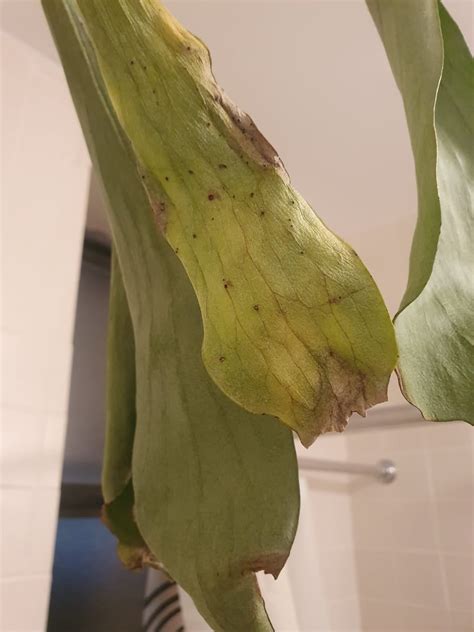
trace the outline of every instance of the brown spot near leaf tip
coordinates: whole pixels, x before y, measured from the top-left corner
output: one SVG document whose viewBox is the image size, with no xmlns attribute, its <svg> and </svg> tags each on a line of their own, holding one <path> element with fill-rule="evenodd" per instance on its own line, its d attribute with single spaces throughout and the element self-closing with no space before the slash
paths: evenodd
<svg viewBox="0 0 474 632">
<path fill-rule="evenodd" d="M 254 558 L 242 564 L 242 576 L 249 572 L 257 572 L 262 570 L 267 574 L 272 574 L 276 579 L 284 565 L 288 556 L 287 553 L 274 552 L 272 553 L 264 553 L 260 556 Z"/>
<path fill-rule="evenodd" d="M 154 200 L 150 197 L 151 206 L 157 224 L 160 230 L 164 233 L 166 229 L 167 221 L 166 209 L 166 205 L 165 201 L 161 200 Z"/>
<path fill-rule="evenodd" d="M 260 165 L 264 165 L 270 164 L 277 169 L 281 176 L 288 182 L 288 176 L 282 162 L 274 148 L 260 132 L 253 121 L 250 116 L 241 110 L 216 86 L 218 91 L 214 98 L 219 104 L 232 122 L 236 148 L 244 150 L 245 154 L 257 160 Z M 247 160 L 245 164 L 249 164 Z"/>
</svg>

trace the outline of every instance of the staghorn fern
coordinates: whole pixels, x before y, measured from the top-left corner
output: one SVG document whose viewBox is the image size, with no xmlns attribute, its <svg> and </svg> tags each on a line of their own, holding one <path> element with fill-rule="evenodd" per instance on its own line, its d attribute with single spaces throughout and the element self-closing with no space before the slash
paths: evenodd
<svg viewBox="0 0 474 632">
<path fill-rule="evenodd" d="M 352 249 L 330 232 L 291 185 L 278 155 L 247 115 L 230 102 L 213 78 L 208 50 L 178 23 L 158 0 L 43 0 L 92 158 L 104 190 L 114 245 L 109 335 L 107 439 L 103 473 L 104 519 L 119 541 L 119 556 L 130 569 L 147 565 L 163 567 L 189 594 L 215 631 L 272 630 L 254 575 L 260 569 L 277 576 L 288 556 L 297 526 L 299 502 L 297 467 L 291 430 L 308 446 L 321 432 L 344 429 L 348 417 L 386 399 L 387 382 L 398 358 L 394 330 L 374 281 Z M 472 229 L 472 188 L 472 113 L 468 113 L 468 84 L 473 62 L 454 24 L 437 0 L 368 0 L 368 4 L 386 48 L 403 97 L 414 149 L 420 193 L 420 217 L 413 247 L 409 287 L 395 323 L 400 351 L 398 368 L 407 397 L 429 417 L 472 419 L 472 311 L 469 306 L 472 253 L 467 236 Z M 438 391 L 443 408 L 425 407 Z"/>
</svg>

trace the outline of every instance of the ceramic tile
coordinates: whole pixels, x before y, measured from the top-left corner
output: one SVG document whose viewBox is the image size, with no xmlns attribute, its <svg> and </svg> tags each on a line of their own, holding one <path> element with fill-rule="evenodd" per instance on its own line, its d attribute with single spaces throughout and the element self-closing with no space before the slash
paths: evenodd
<svg viewBox="0 0 474 632">
<path fill-rule="evenodd" d="M 326 593 L 322 566 L 319 560 L 324 551 L 320 550 L 320 543 L 315 536 L 314 518 L 311 505 L 311 493 L 305 480 L 300 479 L 300 513 L 298 527 L 296 535 L 289 558 L 285 567 L 288 571 L 294 603 L 298 616 L 298 623 L 303 630 L 312 629 L 326 631 L 329 627 L 329 618 Z"/>
<path fill-rule="evenodd" d="M 402 552 L 398 552 L 394 558 L 395 568 L 395 575 L 398 586 L 395 600 L 417 606 L 424 606 L 434 608 L 438 608 L 445 603 L 441 565 L 438 554 L 434 553 Z"/>
<path fill-rule="evenodd" d="M 3 380 L 2 397 L 2 403 L 4 407 L 15 410 L 45 411 L 47 407 L 47 356 L 48 350 L 42 338 L 29 335 L 20 335 L 2 332 L 2 376 Z"/>
<path fill-rule="evenodd" d="M 373 549 L 386 550 L 393 548 L 393 529 L 391 516 L 388 509 L 392 509 L 391 504 L 379 501 L 374 501 L 364 498 L 362 499 L 354 499 L 352 503 L 352 513 L 354 537 L 355 545 L 357 549 Z"/>
<path fill-rule="evenodd" d="M 18 153 L 17 148 L 19 136 L 21 132 L 27 101 L 28 85 L 31 75 L 32 58 L 16 38 L 12 37 L 2 29 L 1 34 L 2 58 L 2 146 L 9 149 L 9 158 L 2 166 L 5 178 L 11 177 L 17 166 Z"/>
<path fill-rule="evenodd" d="M 46 429 L 46 417 L 44 413 L 36 413 L 11 409 L 3 409 L 0 425 L 2 438 L 0 467 L 3 485 L 12 486 L 36 486 L 40 478 L 42 463 L 44 459 L 43 448 L 44 437 Z"/>
<path fill-rule="evenodd" d="M 0 580 L 1 600 L 3 605 L 1 613 L 1 620 L 0 629 L 5 632 L 31 632 L 35 630 L 45 630 L 46 626 L 51 578 L 45 575 Z"/>
<path fill-rule="evenodd" d="M 474 497 L 474 486 L 473 467 L 474 461 L 472 447 L 468 444 L 467 446 L 444 449 L 433 449 L 429 451 L 428 459 L 435 498 L 438 499 L 455 500 L 456 499 L 462 500 Z"/>
<path fill-rule="evenodd" d="M 473 498 L 469 497 L 464 500 L 455 500 L 451 501 L 443 500 L 436 502 L 437 522 L 439 533 L 441 551 L 455 553 L 466 554 L 466 551 L 473 551 Z"/>
<path fill-rule="evenodd" d="M 454 610 L 468 610 L 473 608 L 474 594 L 474 558 L 466 553 L 463 555 L 442 555 L 442 561 L 446 578 L 450 608 Z"/>
<path fill-rule="evenodd" d="M 2 544 L 2 576 L 9 577 L 33 575 L 50 573 L 52 562 L 57 520 L 57 508 L 59 496 L 59 490 L 51 489 L 38 489 L 8 488 L 1 490 L 0 496 L 1 500 L 2 527 L 0 536 Z"/>
<path fill-rule="evenodd" d="M 441 423 L 427 422 L 423 435 L 423 442 L 426 447 L 430 449 L 435 449 L 439 448 L 444 449 L 450 447 L 464 447 L 469 444 L 472 438 L 472 427 L 468 424 L 464 422 L 451 422 Z"/>
<path fill-rule="evenodd" d="M 48 412 L 56 415 L 67 413 L 69 402 L 71 372 L 74 349 L 72 343 L 64 341 L 63 345 L 59 345 L 56 353 L 50 355 L 48 359 L 47 392 L 47 408 Z"/>
<path fill-rule="evenodd" d="M 319 555 L 319 561 L 323 584 L 325 588 L 325 594 L 329 600 L 335 600 L 356 599 L 358 594 L 356 573 L 355 572 L 355 561 L 353 549 L 346 550 L 339 550 L 321 551 Z"/>
<path fill-rule="evenodd" d="M 28 573 L 28 553 L 26 549 L 26 544 L 29 540 L 29 536 L 32 520 L 32 509 L 33 489 L 1 489 L 0 494 L 0 499 L 2 522 L 2 528 L 0 532 L 2 559 L 2 576 L 11 577 Z"/>
<path fill-rule="evenodd" d="M 36 489 L 31 503 L 32 509 L 32 520 L 30 528 L 28 547 L 29 553 L 29 567 L 32 573 L 37 574 L 51 573 L 54 555 L 54 549 L 58 517 L 58 510 L 60 493 L 60 489 Z"/>
<path fill-rule="evenodd" d="M 424 431 L 423 426 L 417 423 L 410 423 L 392 427 L 388 426 L 384 428 L 382 435 L 382 447 L 386 450 L 408 451 L 421 450 L 423 446 L 422 440 Z"/>
<path fill-rule="evenodd" d="M 375 461 L 381 458 L 382 452 L 383 435 L 385 431 L 380 429 L 370 429 L 372 430 L 349 431 L 346 435 L 348 454 L 351 460 L 368 459 Z"/>
<path fill-rule="evenodd" d="M 64 460 L 64 453 L 65 441 L 68 419 L 66 414 L 55 415 L 49 414 L 47 418 L 46 426 L 42 446 L 42 464 L 40 473 L 39 484 L 43 487 L 54 487 L 59 488 L 61 482 L 61 478 Z"/>
<path fill-rule="evenodd" d="M 71 343 L 53 335 L 49 337 L 45 332 L 36 332 L 32 330 L 25 333 L 16 334 L 2 331 L 2 374 L 3 378 L 2 405 L 11 410 L 17 410 L 39 412 L 65 413 L 68 407 L 70 374 L 72 361 L 73 348 Z"/>
<path fill-rule="evenodd" d="M 364 600 L 373 599 L 384 601 L 390 601 L 397 592 L 397 580 L 395 570 L 395 559 L 396 553 L 391 551 L 386 551 L 356 550 L 356 557 L 357 582 L 360 598 Z"/>
<path fill-rule="evenodd" d="M 474 615 L 472 607 L 468 610 L 451 610 L 450 613 L 451 625 L 453 632 L 471 632 L 474 628 Z"/>
<path fill-rule="evenodd" d="M 350 501 L 346 494 L 328 493 L 317 493 L 311 492 L 311 508 L 314 519 L 315 531 L 319 549 L 323 550 L 346 549 L 352 546 L 352 515 Z"/>
<path fill-rule="evenodd" d="M 66 84 L 60 74 L 54 76 L 42 71 L 40 66 L 33 65 L 28 81 L 26 94 L 8 93 L 8 98 L 14 101 L 20 96 L 36 106 L 27 108 L 14 138 L 9 139 L 13 149 L 21 159 L 21 167 L 13 165 L 4 183 L 4 204 L 8 205 L 9 210 L 4 219 L 4 229 L 10 238 L 4 242 L 3 260 L 3 287 L 4 303 L 3 326 L 14 332 L 34 331 L 38 334 L 48 332 L 72 338 L 79 266 L 88 193 L 89 161 L 76 116 L 72 107 Z M 28 174 L 28 186 L 25 186 L 25 174 Z M 28 220 L 24 221 L 26 208 Z M 45 146 L 48 155 L 45 161 Z"/>
<path fill-rule="evenodd" d="M 405 618 L 403 608 L 401 605 L 395 603 L 391 600 L 387 601 L 371 600 L 366 599 L 361 601 L 360 607 L 361 611 L 361 627 L 364 632 L 409 632 L 405 627 Z"/>
<path fill-rule="evenodd" d="M 403 632 L 446 632 L 451 629 L 449 613 L 446 609 L 437 607 L 427 607 L 411 605 L 403 605 L 401 608 L 405 622 Z"/>
<path fill-rule="evenodd" d="M 330 601 L 329 604 L 329 608 L 331 627 L 331 632 L 359 632 L 360 628 L 360 613 L 359 604 L 356 599 L 344 599 L 346 600 Z M 321 632 L 327 632 L 325 629 Z"/>
<path fill-rule="evenodd" d="M 436 516 L 433 505 L 429 500 L 420 500 L 400 501 L 394 500 L 385 503 L 387 516 L 391 526 L 391 534 L 392 540 L 387 543 L 388 547 L 395 550 L 437 550 L 437 545 L 435 525 Z"/>
<path fill-rule="evenodd" d="M 372 501 L 368 499 L 353 499 L 354 538 L 357 548 L 383 550 L 396 550 L 417 549 L 436 550 L 433 507 L 429 501 L 403 501 L 395 500 Z"/>
</svg>

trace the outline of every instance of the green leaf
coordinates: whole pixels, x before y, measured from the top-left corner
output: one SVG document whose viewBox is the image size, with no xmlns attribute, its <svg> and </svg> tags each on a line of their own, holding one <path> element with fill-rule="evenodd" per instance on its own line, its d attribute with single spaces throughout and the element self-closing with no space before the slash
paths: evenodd
<svg viewBox="0 0 474 632">
<path fill-rule="evenodd" d="M 202 42 L 181 27 L 157 0 L 78 0 L 115 113 L 132 146 L 155 217 L 155 221 L 185 267 L 198 298 L 204 325 L 203 358 L 208 372 L 225 394 L 251 412 L 275 415 L 296 431 L 307 446 L 323 431 L 342 430 L 353 410 L 363 414 L 367 408 L 386 399 L 386 386 L 397 356 L 393 327 L 375 283 L 353 250 L 328 230 L 292 186 L 276 152 L 255 127 L 254 123 L 224 95 L 212 76 L 209 52 Z"/>
<path fill-rule="evenodd" d="M 398 370 L 403 391 L 407 399 L 420 409 L 426 420 L 464 420 L 474 424 L 474 213 L 473 209 L 474 137 L 473 97 L 474 93 L 474 67 L 472 57 L 460 31 L 441 3 L 434 0 L 400 0 L 396 2 L 368 0 L 368 5 L 382 39 L 403 100 L 414 153 L 419 199 L 418 220 L 412 246 L 408 287 L 395 322 L 400 357 Z"/>
<path fill-rule="evenodd" d="M 135 556 L 141 545 L 133 530 L 133 520 L 150 553 L 144 548 L 142 563 L 159 563 L 189 593 L 212 628 L 226 632 L 272 630 L 253 572 L 262 569 L 277 575 L 286 560 L 295 534 L 299 504 L 297 465 L 291 431 L 273 418 L 251 415 L 226 398 L 209 377 L 201 358 L 202 322 L 196 297 L 183 267 L 170 247 L 157 231 L 131 148 L 117 123 L 78 12 L 76 0 L 43 0 L 94 165 L 105 191 L 113 238 L 125 291 L 121 290 L 117 274 L 112 289 L 112 329 L 109 343 L 127 347 L 109 350 L 109 357 L 127 364 L 122 375 L 111 366 L 111 407 L 116 389 L 115 413 L 109 417 L 106 469 L 104 476 L 109 502 L 105 517 L 122 539 L 122 556 L 129 565 L 140 565 Z M 127 303 L 130 310 L 136 358 L 136 422 L 134 433 L 131 397 L 134 388 L 132 371 L 131 334 L 127 332 Z M 132 481 L 127 479 L 133 436 Z M 120 415 L 120 402 L 125 402 L 126 414 Z M 112 385 L 123 382 L 124 392 Z"/>
<path fill-rule="evenodd" d="M 102 482 L 102 487 L 105 503 L 112 503 L 122 492 L 132 477 L 132 454 L 136 420 L 135 350 L 132 324 L 126 296 L 117 259 L 114 252 L 112 257 L 107 349 L 107 389 L 106 434 Z"/>
<path fill-rule="evenodd" d="M 152 564 L 153 557 L 142 537 L 135 519 L 134 510 L 135 501 L 132 480 L 132 458 L 136 421 L 135 345 L 132 323 L 126 295 L 117 258 L 113 251 L 112 256 L 108 331 L 106 435 L 102 476 L 102 489 L 105 503 L 102 512 L 103 521 L 119 541 L 118 554 L 125 565 L 132 569 L 141 568 L 145 563 Z"/>
</svg>

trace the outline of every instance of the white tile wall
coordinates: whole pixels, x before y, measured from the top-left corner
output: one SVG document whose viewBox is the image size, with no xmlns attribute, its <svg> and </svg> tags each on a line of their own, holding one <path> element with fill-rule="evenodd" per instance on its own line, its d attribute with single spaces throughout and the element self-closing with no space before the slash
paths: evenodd
<svg viewBox="0 0 474 632">
<path fill-rule="evenodd" d="M 32 575 L 49 574 L 51 569 L 51 554 L 56 530 L 57 514 L 58 492 L 57 488 L 45 488 L 17 487 L 15 488 L 3 488 L 0 495 L 2 510 L 1 548 L 2 552 L 2 576 L 8 578 Z"/>
<path fill-rule="evenodd" d="M 1 632 L 42 632 L 46 624 L 68 401 L 74 319 L 90 167 L 82 136 L 60 67 L 19 38 L 6 31 L 5 24 L 2 28 L 2 222 L 2 367 L 0 489 L 1 537 Z M 22 10 L 28 12 L 29 5 L 39 15 L 36 4 L 24 2 Z M 21 21 L 14 27 L 21 32 Z"/>
<path fill-rule="evenodd" d="M 472 632 L 474 628 L 474 618 L 472 610 L 472 607 L 467 610 L 451 610 L 450 614 L 451 616 L 451 621 L 450 621 L 453 632 L 454 631 Z"/>
<path fill-rule="evenodd" d="M 374 600 L 383 601 L 388 599 L 388 596 L 397 594 L 398 584 L 395 572 L 396 566 L 396 555 L 395 551 L 364 548 L 357 546 L 356 553 L 356 566 L 358 581 L 358 589 L 363 599 L 369 597 Z"/>
<path fill-rule="evenodd" d="M 318 602 L 323 601 L 328 619 L 327 627 L 316 626 L 302 629 L 338 632 L 358 632 L 360 627 L 359 596 L 353 535 L 353 521 L 351 499 L 353 478 L 344 474 L 337 474 L 320 471 L 308 472 L 301 470 L 300 475 L 305 477 L 311 502 L 314 542 L 321 581 L 318 593 L 313 596 L 313 623 L 317 618 Z M 297 444 L 297 452 L 303 457 L 344 462 L 348 460 L 347 446 L 345 435 L 335 433 L 321 436 L 307 452 Z"/>
<path fill-rule="evenodd" d="M 353 533 L 362 630 L 410 632 L 473 630 L 474 512 L 473 445 L 471 441 L 472 430 L 467 424 L 454 422 L 442 424 L 424 422 L 349 433 L 345 436 L 350 461 L 368 462 L 384 457 L 394 459 L 398 473 L 395 483 L 387 486 L 367 481 L 352 486 Z"/>
<path fill-rule="evenodd" d="M 471 556 L 468 551 L 460 555 L 443 555 L 441 561 L 445 571 L 448 594 L 448 600 L 452 609 L 462 611 L 473 611 L 472 604 L 474 597 L 474 558 L 471 550 Z"/>
<path fill-rule="evenodd" d="M 0 579 L 0 588 L 3 608 L 0 617 L 0 629 L 4 632 L 42 632 L 46 629 L 49 594 L 51 578 L 49 575 L 31 576 Z"/>
</svg>

